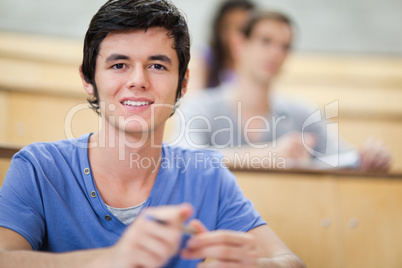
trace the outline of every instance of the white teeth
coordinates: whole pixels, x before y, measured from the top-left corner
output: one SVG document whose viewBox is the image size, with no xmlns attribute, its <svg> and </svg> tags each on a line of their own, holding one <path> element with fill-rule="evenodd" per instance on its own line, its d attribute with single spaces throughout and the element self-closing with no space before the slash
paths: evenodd
<svg viewBox="0 0 402 268">
<path fill-rule="evenodd" d="M 143 101 L 142 102 L 140 101 L 131 101 L 127 100 L 129 101 L 123 101 L 122 104 L 125 105 L 133 106 L 137 107 L 141 106 L 148 105 L 151 103 Z"/>
</svg>

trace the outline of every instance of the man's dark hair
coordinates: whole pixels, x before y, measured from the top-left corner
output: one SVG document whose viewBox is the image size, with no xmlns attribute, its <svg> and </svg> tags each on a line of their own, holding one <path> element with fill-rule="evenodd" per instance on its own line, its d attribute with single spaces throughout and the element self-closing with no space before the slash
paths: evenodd
<svg viewBox="0 0 402 268">
<path fill-rule="evenodd" d="M 271 20 L 283 23 L 287 25 L 291 28 L 293 28 L 293 23 L 291 19 L 285 14 L 281 12 L 277 11 L 255 11 L 250 17 L 243 29 L 243 33 L 246 38 L 250 37 L 257 23 L 263 20 Z"/>
<path fill-rule="evenodd" d="M 220 76 L 225 68 L 224 64 L 225 62 L 228 48 L 222 43 L 220 27 L 222 23 L 224 17 L 229 13 L 235 10 L 251 11 L 255 9 L 255 6 L 253 2 L 248 0 L 227 0 L 221 4 L 216 13 L 212 23 L 210 43 L 210 46 L 212 54 L 212 67 L 208 70 L 207 87 L 214 87 L 220 84 Z"/>
<path fill-rule="evenodd" d="M 162 27 L 168 30 L 168 36 L 174 39 L 174 48 L 177 53 L 179 61 L 179 74 L 178 87 L 176 93 L 176 102 L 181 96 L 181 89 L 190 58 L 190 38 L 186 20 L 181 12 L 168 0 L 108 0 L 93 17 L 86 33 L 84 41 L 82 71 L 85 81 L 91 84 L 94 88 L 94 96 L 87 99 L 93 109 L 99 114 L 99 105 L 98 92 L 95 81 L 96 62 L 99 52 L 100 44 L 109 33 L 122 32 L 127 32 L 135 30 L 146 30 L 151 27 Z"/>
</svg>

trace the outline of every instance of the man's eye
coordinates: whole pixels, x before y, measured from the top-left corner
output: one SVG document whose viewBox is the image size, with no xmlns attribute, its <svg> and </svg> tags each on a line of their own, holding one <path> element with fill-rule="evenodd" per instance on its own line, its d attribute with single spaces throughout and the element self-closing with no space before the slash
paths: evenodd
<svg viewBox="0 0 402 268">
<path fill-rule="evenodd" d="M 125 64 L 121 63 L 117 63 L 119 64 L 116 64 L 112 66 L 114 69 L 118 69 L 119 70 L 124 68 L 125 66 Z"/>
<path fill-rule="evenodd" d="M 158 64 L 154 64 L 150 66 L 150 68 L 158 70 L 165 70 L 166 68 L 162 65 Z"/>
</svg>

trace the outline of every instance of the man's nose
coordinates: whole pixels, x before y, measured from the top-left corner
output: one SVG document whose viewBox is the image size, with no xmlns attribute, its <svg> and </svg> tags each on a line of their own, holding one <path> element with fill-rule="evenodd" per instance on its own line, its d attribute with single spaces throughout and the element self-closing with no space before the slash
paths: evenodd
<svg viewBox="0 0 402 268">
<path fill-rule="evenodd" d="M 141 64 L 137 64 L 131 71 L 128 78 L 127 85 L 128 88 L 144 89 L 148 89 L 149 87 L 149 75 L 146 69 Z"/>
</svg>

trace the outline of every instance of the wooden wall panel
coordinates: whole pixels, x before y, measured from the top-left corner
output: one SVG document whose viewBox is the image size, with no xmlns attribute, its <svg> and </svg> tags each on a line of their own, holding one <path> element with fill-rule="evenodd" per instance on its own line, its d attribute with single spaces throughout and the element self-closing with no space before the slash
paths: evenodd
<svg viewBox="0 0 402 268">
<path fill-rule="evenodd" d="M 236 171 L 235 175 L 246 196 L 253 201 L 256 208 L 267 221 L 270 226 L 289 247 L 304 260 L 309 268 L 330 267 L 344 268 L 365 267 L 386 267 L 397 268 L 402 266 L 402 232 L 400 226 L 402 226 L 402 175 L 391 177 L 386 175 L 370 176 L 355 174 L 346 175 L 326 173 L 319 174 L 309 173 L 245 172 Z"/>
<path fill-rule="evenodd" d="M 328 178 L 319 178 L 306 175 L 291 174 L 285 175 L 279 174 L 236 172 L 235 174 L 238 181 L 245 194 L 254 204 L 256 208 L 274 231 L 288 246 L 289 248 L 303 259 L 309 268 L 320 267 L 324 267 L 328 268 L 343 267 L 343 257 L 337 235 L 338 231 L 336 222 L 337 212 L 335 205 L 336 199 L 333 186 L 335 181 Z"/>
<path fill-rule="evenodd" d="M 342 219 L 341 218 L 342 233 L 344 237 L 344 249 L 346 262 L 345 268 L 364 267 L 368 268 L 385 267 L 402 267 L 402 228 L 402 180 L 380 178 L 376 179 L 370 178 L 352 179 L 348 178 L 338 179 L 339 191 L 339 197 Z"/>
<path fill-rule="evenodd" d="M 75 137 L 77 137 L 85 133 L 98 130 L 98 117 L 93 111 L 87 108 L 76 113 L 72 119 L 70 125 L 70 120 L 66 120 L 69 111 L 78 105 L 83 108 L 88 107 L 84 98 L 69 98 L 61 96 L 55 96 L 21 93 L 18 92 L 10 94 L 10 110 L 9 115 L 10 133 L 8 142 L 19 144 L 27 144 L 40 141 L 53 141 L 68 138 L 65 133 L 71 129 Z"/>
</svg>

